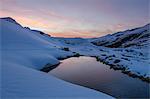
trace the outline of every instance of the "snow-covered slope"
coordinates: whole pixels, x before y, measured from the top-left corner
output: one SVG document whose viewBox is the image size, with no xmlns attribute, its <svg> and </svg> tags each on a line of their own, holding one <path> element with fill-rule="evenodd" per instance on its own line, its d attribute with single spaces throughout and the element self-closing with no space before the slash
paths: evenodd
<svg viewBox="0 0 150 99">
<path fill-rule="evenodd" d="M 68 83 L 53 77 L 45 73 L 38 71 L 41 69 L 47 64 L 50 66 L 54 65 L 59 63 L 59 60 L 56 58 L 64 58 L 68 56 L 72 56 L 74 54 L 71 52 L 62 50 L 61 47 L 64 44 L 60 42 L 59 43 L 58 39 L 51 38 L 48 36 L 42 35 L 36 31 L 31 30 L 27 28 L 24 28 L 11 18 L 4 18 L 0 19 L 0 25 L 1 45 L 2 45 L 0 50 L 1 56 L 2 78 L 1 76 L 2 83 L 1 87 L 2 91 L 2 95 L 1 95 L 3 99 L 19 99 L 24 98 L 28 99 L 32 98 L 36 99 L 41 98 L 43 99 L 48 98 L 46 99 L 63 98 L 75 97 L 84 98 L 91 98 L 93 99 L 93 97 L 98 98 L 113 98 L 109 96 L 99 92 L 79 86 Z"/>
<path fill-rule="evenodd" d="M 123 47 L 138 46 L 148 46 L 148 42 L 150 35 L 150 30 L 149 32 L 150 26 L 150 24 L 148 24 L 142 27 L 136 28 L 134 29 L 121 32 L 118 32 L 111 35 L 110 34 L 103 37 L 97 38 L 92 40 L 92 43 L 99 46 L 103 46 L 113 48 Z"/>
</svg>

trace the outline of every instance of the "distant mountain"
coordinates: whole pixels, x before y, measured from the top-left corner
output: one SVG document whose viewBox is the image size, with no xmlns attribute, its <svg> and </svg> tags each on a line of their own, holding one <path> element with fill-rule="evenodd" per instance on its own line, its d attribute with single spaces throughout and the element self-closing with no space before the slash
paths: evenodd
<svg viewBox="0 0 150 99">
<path fill-rule="evenodd" d="M 150 24 L 149 24 L 145 25 L 145 26 L 133 29 L 124 31 L 123 32 L 119 32 L 112 34 L 107 35 L 102 37 L 93 39 L 91 42 L 95 45 L 99 46 L 103 46 L 111 48 L 119 48 L 123 47 L 124 48 L 126 47 L 137 46 L 135 47 L 140 46 L 148 46 L 149 42 L 148 43 L 150 36 Z"/>
</svg>

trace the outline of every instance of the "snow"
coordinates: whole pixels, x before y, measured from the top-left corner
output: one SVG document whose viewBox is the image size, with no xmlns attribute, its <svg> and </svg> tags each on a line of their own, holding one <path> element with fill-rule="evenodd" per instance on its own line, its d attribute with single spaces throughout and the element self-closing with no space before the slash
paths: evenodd
<svg viewBox="0 0 150 99">
<path fill-rule="evenodd" d="M 67 58 L 65 57 L 74 55 L 72 52 L 68 51 L 61 50 L 63 43 L 54 38 L 50 37 L 46 35 L 42 35 L 39 33 L 35 31 L 33 31 L 27 28 L 23 28 L 22 26 L 17 24 L 13 19 L 9 18 L 3 18 L 5 19 L 0 19 L 1 27 L 0 29 L 1 33 L 1 44 L 2 46 L 0 51 L 1 55 L 1 62 L 2 72 L 1 81 L 2 79 L 1 91 L 2 95 L 1 95 L 3 99 L 14 99 L 27 98 L 27 99 L 31 98 L 42 99 L 65 98 L 69 98 L 74 97 L 90 99 L 95 98 L 113 98 L 110 96 L 102 93 L 91 89 L 86 88 L 63 81 L 47 74 L 38 70 L 42 69 L 48 63 L 52 65 L 58 64 L 59 62 L 58 58 Z"/>
<path fill-rule="evenodd" d="M 61 38 L 51 37 L 47 35 L 41 33 L 40 31 L 32 30 L 28 28 L 24 28 L 11 18 L 6 18 L 4 19 L 0 19 L 1 26 L 0 31 L 1 31 L 0 35 L 2 40 L 0 40 L 2 46 L 0 51 L 2 59 L 1 58 L 2 66 L 2 97 L 7 98 L 15 98 L 22 97 L 27 98 L 31 97 L 36 98 L 44 97 L 49 99 L 50 97 L 55 98 L 70 97 L 89 98 L 93 99 L 94 97 L 101 98 L 112 98 L 112 97 L 96 91 L 79 86 L 71 84 L 53 77 L 45 73 L 38 71 L 48 64 L 53 65 L 59 64 L 57 63 L 61 62 L 57 59 L 62 58 L 67 58 L 68 56 L 72 56 L 78 53 L 78 54 L 88 56 L 94 56 L 99 58 L 103 62 L 109 65 L 113 65 L 119 68 L 124 68 L 129 71 L 139 76 L 150 77 L 149 66 L 150 66 L 149 57 L 149 51 L 148 53 L 149 44 L 147 39 L 147 35 L 149 35 L 149 31 L 145 31 L 148 29 L 149 25 L 139 28 L 122 32 L 119 32 L 111 35 L 107 35 L 103 37 L 90 39 L 76 38 Z M 116 43 L 116 39 L 121 40 L 127 37 L 132 34 L 144 35 L 143 38 L 136 38 L 131 41 L 123 42 L 122 46 L 112 48 L 106 46 Z M 124 47 L 131 44 L 139 44 L 134 46 Z M 68 47 L 69 51 L 61 50 Z"/>
</svg>

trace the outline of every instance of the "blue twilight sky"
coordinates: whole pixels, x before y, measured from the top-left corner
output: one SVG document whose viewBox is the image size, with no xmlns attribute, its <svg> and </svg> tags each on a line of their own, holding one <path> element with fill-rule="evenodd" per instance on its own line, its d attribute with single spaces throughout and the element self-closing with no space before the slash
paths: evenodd
<svg viewBox="0 0 150 99">
<path fill-rule="evenodd" d="M 2 17 L 9 16 L 14 18 L 15 19 L 24 26 L 28 26 L 31 28 L 40 30 L 50 34 L 53 36 L 74 37 L 96 37 L 123 30 L 129 29 L 147 24 L 150 20 L 149 19 L 149 8 L 150 0 L 0 0 L 0 16 Z"/>
</svg>

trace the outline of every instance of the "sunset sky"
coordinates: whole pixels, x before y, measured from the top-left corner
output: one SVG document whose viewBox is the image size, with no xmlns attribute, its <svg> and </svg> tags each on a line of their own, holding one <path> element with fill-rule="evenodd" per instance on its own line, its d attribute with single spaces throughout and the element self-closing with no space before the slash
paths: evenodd
<svg viewBox="0 0 150 99">
<path fill-rule="evenodd" d="M 0 17 L 11 17 L 18 21 L 18 22 L 24 26 L 27 26 L 33 29 L 41 30 L 42 31 L 48 33 L 53 36 L 66 37 L 97 37 L 111 33 L 124 30 L 129 29 L 147 24 L 150 20 L 149 19 L 149 0 L 0 0 Z"/>
</svg>

